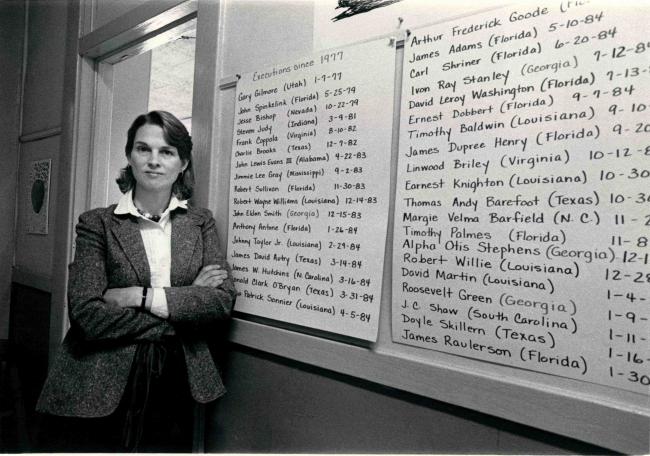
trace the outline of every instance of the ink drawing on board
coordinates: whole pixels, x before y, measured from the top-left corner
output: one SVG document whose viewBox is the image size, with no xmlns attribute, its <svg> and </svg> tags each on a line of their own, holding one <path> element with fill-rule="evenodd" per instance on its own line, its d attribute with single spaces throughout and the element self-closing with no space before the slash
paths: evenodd
<svg viewBox="0 0 650 456">
<path fill-rule="evenodd" d="M 503 4 L 503 0 L 455 0 L 385 0 L 316 0 L 314 6 L 313 47 L 315 51 L 345 46 L 402 31 L 440 22 L 468 11 L 475 10 L 478 2 L 481 9 L 494 8 Z"/>
<path fill-rule="evenodd" d="M 366 13 L 375 9 L 393 4 L 403 0 L 338 0 L 338 5 L 336 9 L 344 9 L 330 20 L 337 21 L 351 17 L 360 14 Z"/>
</svg>

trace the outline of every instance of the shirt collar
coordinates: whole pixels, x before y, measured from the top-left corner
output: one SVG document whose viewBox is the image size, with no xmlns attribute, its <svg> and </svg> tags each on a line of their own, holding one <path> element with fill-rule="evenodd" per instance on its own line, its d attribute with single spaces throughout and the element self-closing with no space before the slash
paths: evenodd
<svg viewBox="0 0 650 456">
<path fill-rule="evenodd" d="M 128 192 L 122 195 L 114 211 L 115 214 L 129 214 L 147 221 L 151 221 L 138 212 L 138 210 L 133 201 L 133 193 L 131 189 Z M 162 214 L 159 223 L 164 225 L 169 218 L 170 213 L 177 208 L 187 209 L 187 200 L 180 200 L 174 195 L 172 195 L 168 206 Z"/>
</svg>

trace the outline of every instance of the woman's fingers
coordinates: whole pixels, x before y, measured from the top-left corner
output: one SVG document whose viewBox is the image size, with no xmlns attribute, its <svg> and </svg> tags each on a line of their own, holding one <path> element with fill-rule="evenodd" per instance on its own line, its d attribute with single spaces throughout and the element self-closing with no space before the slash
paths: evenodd
<svg viewBox="0 0 650 456">
<path fill-rule="evenodd" d="M 207 265 L 203 267 L 197 276 L 193 283 L 194 285 L 215 287 L 220 285 L 227 277 L 227 271 L 217 264 Z"/>
<path fill-rule="evenodd" d="M 196 278 L 194 279 L 193 284 L 196 285 L 202 286 L 206 286 L 206 284 L 204 283 L 208 273 L 213 270 L 217 270 L 221 267 L 220 266 L 215 264 L 216 265 L 208 265 L 202 268 L 199 272 Z"/>
<path fill-rule="evenodd" d="M 224 279 L 218 278 L 220 279 L 212 279 L 209 281 L 208 282 L 207 286 L 212 287 L 217 287 L 223 283 Z"/>
<path fill-rule="evenodd" d="M 206 279 L 219 278 L 225 279 L 227 276 L 227 271 L 223 270 L 220 270 L 216 271 L 210 271 L 206 273 L 205 277 Z"/>
<path fill-rule="evenodd" d="M 227 277 L 227 272 L 224 270 L 218 270 L 216 271 L 211 271 L 207 273 L 207 277 L 205 279 L 207 286 L 215 287 L 220 285 Z"/>
</svg>

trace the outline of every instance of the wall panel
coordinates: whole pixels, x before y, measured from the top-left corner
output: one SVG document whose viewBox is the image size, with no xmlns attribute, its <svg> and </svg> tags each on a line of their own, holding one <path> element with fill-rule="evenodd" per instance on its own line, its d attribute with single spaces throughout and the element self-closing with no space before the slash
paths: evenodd
<svg viewBox="0 0 650 456">
<path fill-rule="evenodd" d="M 221 72 L 222 77 L 246 72 L 272 64 L 290 60 L 310 54 L 312 50 L 313 6 L 312 2 L 295 0 L 268 1 L 260 0 L 246 1 L 227 1 L 223 35 L 224 47 L 224 61 Z"/>
<path fill-rule="evenodd" d="M 412 425 L 395 434 L 381 423 L 390 422 L 393 416 L 387 412 L 380 421 L 367 421 L 361 425 L 337 413 L 339 409 L 349 410 L 353 417 L 358 417 L 356 406 L 367 410 L 366 417 L 380 412 L 393 401 L 382 395 L 368 394 L 374 389 L 362 380 L 353 380 L 354 392 L 349 394 L 326 386 L 327 371 L 313 368 L 314 376 L 297 374 L 292 361 L 284 361 L 273 367 L 266 365 L 265 355 L 253 356 L 241 365 L 238 353 L 233 353 L 225 385 L 232 390 L 209 415 L 207 431 L 209 451 L 311 451 L 482 452 L 555 453 L 562 450 L 591 453 L 604 450 L 556 435 L 479 413 L 451 406 L 439 408 L 424 420 L 446 431 L 433 444 L 425 437 L 435 431 L 418 422 L 419 411 L 405 405 L 407 395 L 398 394 L 396 407 L 404 412 L 395 419 Z M 453 381 L 465 378 L 467 359 L 459 357 L 445 358 L 440 371 L 414 369 L 412 376 L 387 362 L 364 366 L 364 362 L 376 355 L 380 358 L 402 357 L 407 350 L 406 365 L 413 367 L 422 354 L 408 348 L 395 353 L 390 347 L 390 321 L 382 319 L 379 343 L 360 355 L 366 347 L 343 348 L 344 344 L 314 341 L 313 350 L 306 349 L 308 337 L 283 335 L 283 330 L 260 329 L 260 324 L 240 321 L 233 323 L 232 341 L 267 352 L 383 383 L 504 417 L 543 428 L 542 415 L 556 427 L 546 425 L 545 429 L 589 440 L 574 418 L 588 415 L 591 420 L 584 425 L 594 436 L 593 423 L 607 427 L 607 418 L 585 413 L 580 407 L 568 411 L 569 421 L 559 421 L 567 399 L 559 395 L 553 401 L 535 400 L 533 405 L 522 407 L 510 393 L 519 387 L 529 388 L 533 378 L 523 371 L 521 386 L 502 381 L 507 375 L 480 372 L 470 383 Z M 220 39 L 223 64 L 217 70 L 223 85 L 218 95 L 222 104 L 215 109 L 221 129 L 215 135 L 221 142 L 213 157 L 222 172 L 229 162 L 230 147 L 227 140 L 232 134 L 232 93 L 237 74 L 292 60 L 312 53 L 310 34 L 314 26 L 313 3 L 305 3 L 296 8 L 289 2 L 281 2 L 227 1 Z M 211 209 L 219 208 L 217 219 L 227 217 L 226 205 L 221 201 L 228 193 L 212 190 Z M 465 4 L 454 11 L 456 16 L 469 15 L 485 5 Z M 256 397 L 241 415 L 236 409 L 247 393 Z M 222 191 L 225 172 L 212 176 L 211 186 Z M 588 402 L 591 390 L 566 393 Z M 259 432 L 257 425 L 273 422 L 270 432 Z M 384 381 L 386 376 L 401 377 L 399 385 Z M 435 8 L 430 8 L 430 23 L 438 21 Z M 419 381 L 425 385 L 426 392 L 411 388 Z M 456 420 L 458 414 L 478 427 Z M 400 440 L 402 432 L 412 435 L 411 440 Z M 342 421 L 349 425 L 342 428 L 329 424 Z M 417 404 L 433 404 L 429 400 L 419 398 Z M 543 396 L 555 389 L 539 388 Z M 384 312 L 391 307 L 388 298 L 383 305 Z M 284 420 L 285 413 L 295 414 L 292 420 Z M 510 408 L 517 412 L 509 414 L 498 412 Z M 388 284 L 383 296 L 391 296 Z M 601 436 L 600 444 L 605 445 L 607 438 Z M 329 392 L 320 396 L 320 387 Z M 640 426 L 622 426 L 638 430 Z M 489 408 L 477 405 L 489 403 Z"/>
<path fill-rule="evenodd" d="M 394 453 L 503 454 L 512 453 L 547 454 L 604 453 L 603 449 L 458 407 L 395 390 L 233 345 L 225 363 L 225 382 L 229 392 L 208 411 L 206 452 L 317 453 Z"/>
<path fill-rule="evenodd" d="M 29 14 L 27 68 L 24 91 L 23 110 L 23 123 L 21 135 L 26 135 L 41 131 L 60 127 L 62 106 L 65 39 L 67 12 L 66 3 L 57 1 L 51 2 L 38 1 L 29 3 Z"/>
<path fill-rule="evenodd" d="M 6 339 L 8 332 L 10 292 L 11 288 L 11 268 L 13 264 L 14 248 L 15 194 L 18 177 L 18 151 L 19 121 L 22 65 L 24 22 L 24 6 L 17 2 L 0 2 L 0 63 L 0 82 L 0 102 L 4 108 L 0 112 L 0 136 L 3 140 L 0 156 L 2 163 L 0 174 L 0 218 L 0 339 Z"/>
<path fill-rule="evenodd" d="M 22 144 L 19 169 L 19 179 L 17 204 L 18 212 L 16 231 L 15 267 L 28 275 L 36 275 L 47 283 L 52 273 L 52 254 L 54 246 L 54 240 L 53 225 L 55 213 L 55 196 L 58 188 L 56 176 L 58 172 L 59 135 L 36 141 Z M 28 186 L 29 172 L 32 161 L 51 159 L 48 234 L 44 235 L 27 233 L 26 225 L 27 215 L 31 210 L 31 194 Z M 22 283 L 25 285 L 36 286 L 31 283 Z M 44 288 L 40 284 L 38 288 Z"/>
<path fill-rule="evenodd" d="M 14 283 L 12 289 L 11 329 L 10 334 L 11 348 L 20 377 L 22 397 L 25 405 L 25 410 L 28 420 L 34 415 L 35 405 L 47 373 L 48 361 L 48 344 L 51 295 L 49 293 L 16 283 Z"/>
<path fill-rule="evenodd" d="M 131 10 L 144 3 L 146 3 L 146 0 L 97 0 L 93 24 L 93 30 L 94 30 L 127 13 Z"/>
</svg>

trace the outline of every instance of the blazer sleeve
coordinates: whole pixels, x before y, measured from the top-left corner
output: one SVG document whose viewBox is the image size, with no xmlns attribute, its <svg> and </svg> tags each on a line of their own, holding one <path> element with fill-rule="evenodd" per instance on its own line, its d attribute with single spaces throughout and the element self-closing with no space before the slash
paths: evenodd
<svg viewBox="0 0 650 456">
<path fill-rule="evenodd" d="M 107 231 L 100 215 L 102 210 L 98 209 L 81 214 L 76 230 L 76 247 L 74 260 L 69 266 L 68 299 L 69 307 L 68 311 L 71 325 L 87 341 L 119 341 L 158 340 L 173 329 L 168 323 L 148 313 L 132 308 L 123 308 L 117 305 L 108 303 L 103 300 L 103 295 L 108 283 L 108 272 L 106 267 L 107 247 Z"/>
<path fill-rule="evenodd" d="M 210 287 L 191 285 L 171 287 L 165 289 L 169 313 L 169 320 L 175 328 L 186 326 L 193 329 L 204 328 L 217 321 L 226 319 L 230 317 L 235 301 L 236 293 L 230 268 L 219 246 L 219 239 L 214 218 L 209 210 L 202 210 L 205 218 L 201 228 L 203 250 L 202 266 L 213 264 L 218 264 L 228 272 L 228 278 L 218 287 Z M 192 282 L 196 277 L 191 277 Z"/>
</svg>

